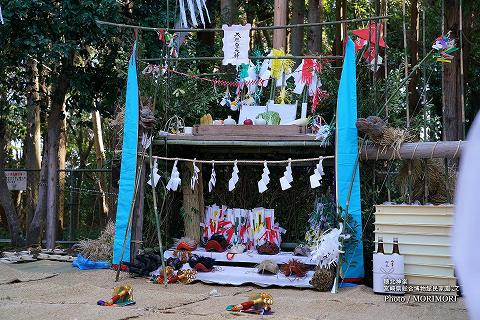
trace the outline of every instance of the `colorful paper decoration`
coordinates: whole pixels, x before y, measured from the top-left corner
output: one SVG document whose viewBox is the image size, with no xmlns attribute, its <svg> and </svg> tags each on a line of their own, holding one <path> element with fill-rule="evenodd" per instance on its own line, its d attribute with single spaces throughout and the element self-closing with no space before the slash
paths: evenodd
<svg viewBox="0 0 480 320">
<path fill-rule="evenodd" d="M 450 38 L 450 31 L 445 35 L 439 36 L 436 40 L 432 47 L 434 49 L 438 52 L 433 55 L 433 58 L 438 62 L 451 63 L 454 57 L 454 56 L 450 54 L 460 49 L 455 47 L 455 40 Z"/>
<path fill-rule="evenodd" d="M 232 176 L 230 180 L 229 181 L 228 188 L 229 186 L 229 191 L 233 191 L 239 179 L 239 174 L 238 176 L 239 170 L 237 166 L 237 161 L 235 161 L 232 172 Z"/>
<path fill-rule="evenodd" d="M 230 64 L 238 66 L 242 64 L 249 64 L 250 62 L 248 57 L 250 40 L 250 34 L 251 24 L 246 24 L 245 26 L 239 25 L 234 25 L 230 26 L 226 25 L 221 25 L 224 32 L 223 42 L 223 46 L 224 58 L 222 62 L 223 65 L 227 65 Z"/>
<path fill-rule="evenodd" d="M 198 175 L 200 171 L 200 170 L 196 164 L 196 157 L 193 162 L 193 173 L 191 179 L 191 189 L 194 190 L 195 188 L 195 186 L 198 182 Z"/>
<path fill-rule="evenodd" d="M 214 234 L 220 234 L 224 235 L 230 245 L 243 244 L 247 249 L 252 250 L 268 241 L 280 246 L 281 242 L 281 234 L 285 234 L 286 230 L 282 228 L 275 222 L 274 213 L 274 209 L 256 208 L 251 210 L 235 208 L 231 209 L 224 206 L 211 205 L 205 208 L 205 218 L 201 225 L 203 228 L 203 237 L 208 239 Z"/>
<path fill-rule="evenodd" d="M 209 192 L 213 192 L 212 191 L 215 186 L 216 182 L 216 176 L 214 163 L 212 163 L 212 167 L 211 176 L 208 184 Z"/>
<path fill-rule="evenodd" d="M 383 48 L 387 47 L 387 46 L 383 38 L 383 24 L 374 21 L 370 21 L 365 29 L 361 29 L 353 30 L 352 33 L 358 37 L 355 41 L 355 53 L 365 46 L 368 46 L 363 55 L 367 63 L 374 72 L 376 72 L 383 61 L 383 58 L 379 56 L 376 50 L 376 40 L 377 26 L 378 24 L 379 39 L 378 46 Z M 375 57 L 377 57 L 377 70 L 373 70 L 375 62 Z"/>
<path fill-rule="evenodd" d="M 178 188 L 181 183 L 180 175 L 177 166 L 178 160 L 175 160 L 172 170 L 170 178 L 166 186 L 166 189 L 170 191 L 177 191 Z"/>
</svg>

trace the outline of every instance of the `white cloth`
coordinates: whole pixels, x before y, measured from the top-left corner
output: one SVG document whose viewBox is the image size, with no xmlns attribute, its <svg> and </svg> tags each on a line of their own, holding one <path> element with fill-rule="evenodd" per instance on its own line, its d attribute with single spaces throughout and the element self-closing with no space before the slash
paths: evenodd
<svg viewBox="0 0 480 320">
<path fill-rule="evenodd" d="M 456 205 L 455 220 L 453 230 L 453 240 L 452 253 L 458 277 L 461 284 L 470 319 L 475 320 L 480 320 L 480 305 L 478 301 L 480 294 L 480 252 L 478 248 L 478 229 L 480 225 L 480 213 L 478 209 L 478 201 L 479 195 L 478 186 L 480 179 L 480 116 L 479 114 L 470 130 L 468 137 L 468 143 L 462 156 L 458 178 L 455 201 Z"/>
<path fill-rule="evenodd" d="M 249 53 L 250 35 L 251 24 L 246 24 L 245 26 L 239 25 L 234 25 L 230 26 L 226 25 L 221 25 L 224 32 L 223 42 L 223 46 L 224 58 L 222 64 L 225 65 L 231 64 L 234 65 L 249 64 L 248 53 Z"/>
</svg>

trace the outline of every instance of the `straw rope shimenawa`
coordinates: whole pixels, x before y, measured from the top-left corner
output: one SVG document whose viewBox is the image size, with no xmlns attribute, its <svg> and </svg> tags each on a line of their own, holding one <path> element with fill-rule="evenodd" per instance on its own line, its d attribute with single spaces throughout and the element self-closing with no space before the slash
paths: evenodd
<svg viewBox="0 0 480 320">
<path fill-rule="evenodd" d="M 195 159 L 164 157 L 156 156 L 151 157 L 154 159 L 171 161 L 188 162 L 193 162 L 205 164 L 213 164 L 217 165 L 218 164 L 222 165 L 244 164 L 263 165 L 264 163 L 271 164 L 283 164 L 303 162 L 308 162 L 319 161 L 323 159 L 333 159 L 335 156 L 321 156 L 313 158 L 296 159 L 276 160 L 201 160 Z"/>
</svg>

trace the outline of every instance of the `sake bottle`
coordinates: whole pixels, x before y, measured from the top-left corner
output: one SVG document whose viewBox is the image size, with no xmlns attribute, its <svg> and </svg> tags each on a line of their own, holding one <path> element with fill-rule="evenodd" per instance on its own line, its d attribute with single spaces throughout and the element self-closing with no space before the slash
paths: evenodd
<svg viewBox="0 0 480 320">
<path fill-rule="evenodd" d="M 392 254 L 400 254 L 399 250 L 398 239 L 399 238 L 395 237 L 393 239 L 393 247 Z"/>
<path fill-rule="evenodd" d="M 381 254 L 379 253 L 384 254 L 383 237 L 381 236 L 378 237 L 378 242 L 377 253 L 379 254 Z"/>
</svg>

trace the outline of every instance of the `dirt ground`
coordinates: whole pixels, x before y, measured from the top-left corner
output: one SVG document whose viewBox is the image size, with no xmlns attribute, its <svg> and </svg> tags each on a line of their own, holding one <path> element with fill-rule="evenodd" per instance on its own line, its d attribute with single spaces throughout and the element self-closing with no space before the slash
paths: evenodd
<svg viewBox="0 0 480 320">
<path fill-rule="evenodd" d="M 455 303 L 386 303 L 383 296 L 373 294 L 370 288 L 363 286 L 340 289 L 339 294 L 322 293 L 311 290 L 287 289 L 278 288 L 268 289 L 249 286 L 217 286 L 198 283 L 189 285 L 176 284 L 169 286 L 166 290 L 163 286 L 150 283 L 141 278 L 130 278 L 127 274 L 123 274 L 119 283 L 114 282 L 115 272 L 111 270 L 80 271 L 63 262 L 40 261 L 31 263 L 0 266 L 0 319 L 33 319 L 37 320 L 64 319 L 68 320 L 101 319 L 115 320 L 138 319 L 186 319 L 221 319 L 260 318 L 261 316 L 242 314 L 235 314 L 225 311 L 226 305 L 243 302 L 251 293 L 265 291 L 273 295 L 274 302 L 273 309 L 274 315 L 264 317 L 268 319 L 393 319 L 397 320 L 408 319 L 468 319 L 462 297 Z M 96 305 L 97 300 L 109 299 L 113 286 L 126 283 L 133 285 L 136 305 L 125 307 L 102 307 Z M 215 297 L 208 295 L 214 288 L 221 296 Z M 18 279 L 25 282 L 6 283 Z"/>
</svg>

